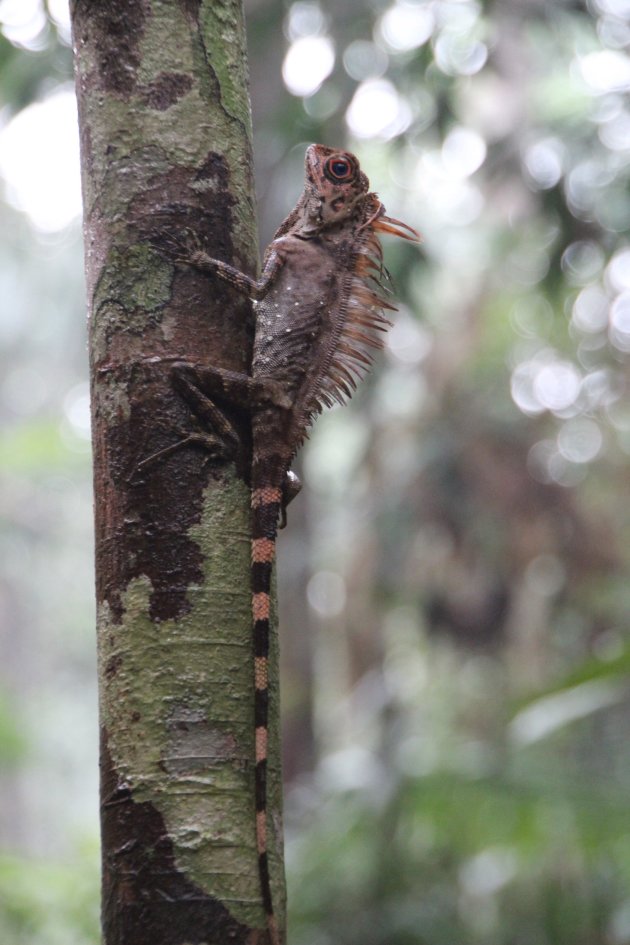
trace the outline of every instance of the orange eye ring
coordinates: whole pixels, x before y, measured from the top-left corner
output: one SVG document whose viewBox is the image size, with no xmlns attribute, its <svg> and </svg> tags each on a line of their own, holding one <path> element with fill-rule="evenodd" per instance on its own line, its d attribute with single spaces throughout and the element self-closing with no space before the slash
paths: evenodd
<svg viewBox="0 0 630 945">
<path fill-rule="evenodd" d="M 348 158 L 341 156 L 333 156 L 328 159 L 324 167 L 324 171 L 327 177 L 334 182 L 339 183 L 344 183 L 350 181 L 354 175 L 354 166 Z"/>
</svg>

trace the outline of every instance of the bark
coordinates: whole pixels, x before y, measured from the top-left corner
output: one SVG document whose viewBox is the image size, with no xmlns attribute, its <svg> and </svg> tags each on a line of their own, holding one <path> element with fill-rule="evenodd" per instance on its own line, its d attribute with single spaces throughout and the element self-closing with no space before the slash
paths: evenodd
<svg viewBox="0 0 630 945">
<path fill-rule="evenodd" d="M 209 253 L 253 274 L 257 263 L 250 120 L 241 0 L 74 0 L 72 11 L 81 138 L 92 389 L 101 745 L 101 793 L 103 864 L 103 921 L 105 945 L 261 944 L 267 941 L 257 868 L 253 790 L 253 683 L 249 575 L 248 420 L 235 416 L 245 447 L 240 463 L 218 463 L 198 444 L 141 463 L 200 427 L 170 383 L 174 360 L 248 370 L 251 348 L 251 310 L 232 291 L 171 260 L 168 239 L 192 230 Z M 283 924 L 284 902 L 278 728 L 278 690 L 273 685 L 269 782 L 271 871 L 278 921 Z M 272 677 L 277 679 L 277 652 L 272 652 Z"/>
</svg>

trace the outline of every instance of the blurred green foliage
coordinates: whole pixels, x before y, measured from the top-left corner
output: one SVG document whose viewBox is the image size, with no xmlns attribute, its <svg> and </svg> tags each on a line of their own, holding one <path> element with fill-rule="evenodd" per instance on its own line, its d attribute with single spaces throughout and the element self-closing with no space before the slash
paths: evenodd
<svg viewBox="0 0 630 945">
<path fill-rule="evenodd" d="M 24 756 L 25 742 L 16 722 L 10 701 L 5 693 L 0 693 L 0 757 L 4 768 L 16 764 Z"/>
<path fill-rule="evenodd" d="M 349 407 L 322 416 L 302 460 L 306 490 L 293 507 L 280 550 L 288 867 L 291 945 L 624 945 L 630 943 L 629 686 L 628 504 L 630 303 L 630 8 L 624 0 L 386 1 L 249 0 L 247 4 L 261 231 L 266 242 L 300 190 L 304 145 L 313 140 L 354 149 L 391 213 L 423 231 L 423 249 L 386 244 L 386 259 L 401 306 L 384 357 Z M 79 228 L 41 231 L 27 218 L 9 180 L 0 213 L 6 238 L 0 251 L 1 491 L 0 652 L 2 663 L 0 714 L 0 840 L 0 939 L 24 945 L 97 942 L 96 763 L 85 344 Z M 72 76 L 68 32 L 61 2 L 0 4 L 0 85 L 4 126 L 33 100 L 48 100 Z"/>
<path fill-rule="evenodd" d="M 99 883 L 96 844 L 77 850 L 74 861 L 41 861 L 7 855 L 0 857 L 0 933 L 3 941 L 15 945 L 84 945 L 100 942 L 98 897 Z"/>
</svg>

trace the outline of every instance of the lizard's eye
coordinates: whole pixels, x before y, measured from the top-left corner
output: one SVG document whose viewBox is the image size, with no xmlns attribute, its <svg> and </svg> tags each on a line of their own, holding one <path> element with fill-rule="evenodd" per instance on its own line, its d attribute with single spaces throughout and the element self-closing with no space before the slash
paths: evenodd
<svg viewBox="0 0 630 945">
<path fill-rule="evenodd" d="M 354 171 L 352 163 L 346 157 L 332 157 L 326 162 L 325 171 L 328 177 L 334 181 L 339 182 L 344 182 L 348 181 L 352 178 Z"/>
</svg>

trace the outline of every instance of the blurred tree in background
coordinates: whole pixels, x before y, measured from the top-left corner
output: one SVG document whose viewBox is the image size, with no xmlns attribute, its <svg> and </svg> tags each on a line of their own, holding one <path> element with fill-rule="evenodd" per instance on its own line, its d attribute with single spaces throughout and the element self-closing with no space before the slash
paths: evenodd
<svg viewBox="0 0 630 945">
<path fill-rule="evenodd" d="M 386 257 L 401 305 L 385 356 L 350 406 L 321 418 L 302 457 L 307 492 L 295 503 L 279 550 L 291 945 L 623 945 L 630 942 L 630 785 L 629 588 L 630 126 L 630 3 L 626 0 L 458 0 L 339 0 L 333 3 L 251 0 L 247 3 L 262 236 L 267 240 L 300 191 L 304 145 L 313 140 L 354 149 L 389 210 L 424 232 L 424 248 L 386 246 Z M 84 945 L 97 941 L 96 737 L 85 338 L 67 12 L 63 0 L 1 0 L 0 5 L 0 170 L 5 180 L 0 261 L 2 563 L 0 573 L 0 939 L 21 945 Z"/>
</svg>

